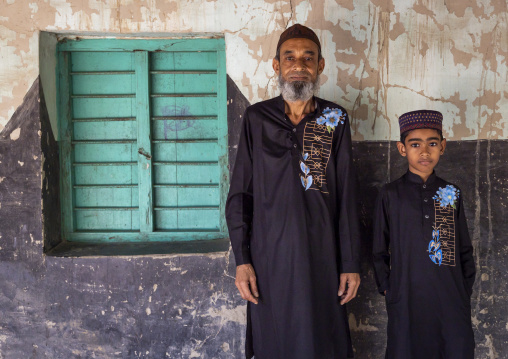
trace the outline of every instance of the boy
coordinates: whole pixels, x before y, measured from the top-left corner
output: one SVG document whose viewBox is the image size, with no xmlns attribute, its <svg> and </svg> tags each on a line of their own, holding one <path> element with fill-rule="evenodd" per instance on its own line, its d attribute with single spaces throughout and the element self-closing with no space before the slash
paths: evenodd
<svg viewBox="0 0 508 359">
<path fill-rule="evenodd" d="M 442 136 L 442 114 L 436 111 L 421 110 L 403 114 L 399 119 L 401 138 L 397 145 L 400 154 L 408 159 L 409 170 L 404 176 L 382 188 L 378 198 L 374 220 L 374 236 L 373 251 L 376 280 L 380 294 L 385 294 L 388 317 L 388 339 L 386 353 L 386 359 L 473 359 L 475 346 L 471 322 L 470 298 L 476 273 L 471 241 L 469 237 L 462 199 L 462 194 L 458 187 L 436 176 L 433 171 L 446 147 L 446 141 Z"/>
</svg>

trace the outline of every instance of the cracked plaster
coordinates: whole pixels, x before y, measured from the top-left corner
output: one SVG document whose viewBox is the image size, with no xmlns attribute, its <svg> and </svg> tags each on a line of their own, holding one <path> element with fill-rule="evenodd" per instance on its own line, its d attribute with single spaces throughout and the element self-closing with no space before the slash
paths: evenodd
<svg viewBox="0 0 508 359">
<path fill-rule="evenodd" d="M 323 75 L 320 96 L 338 102 L 348 110 L 352 118 L 353 138 L 357 140 L 375 140 L 398 139 L 397 117 L 404 112 L 425 107 L 442 111 L 445 116 L 444 133 L 449 140 L 508 139 L 508 122 L 502 115 L 508 112 L 508 84 L 507 63 L 508 51 L 507 6 L 505 0 L 449 0 L 445 2 L 436 0 L 369 0 L 282 1 L 272 0 L 213 1 L 109 0 L 104 1 L 50 0 L 28 2 L 20 0 L 1 0 L 0 9 L 0 132 L 5 126 L 38 74 L 38 31 L 112 32 L 121 34 L 143 32 L 217 32 L 225 34 L 227 49 L 227 73 L 251 103 L 275 96 L 278 92 L 271 62 L 279 35 L 288 26 L 297 21 L 313 28 L 321 39 L 327 64 Z"/>
<path fill-rule="evenodd" d="M 43 240 L 46 246 L 46 235 L 58 237 L 58 169 L 55 151 L 57 144 L 52 136 L 44 99 L 37 79 L 0 139 L 0 315 L 4 324 L 0 330 L 0 358 L 68 358 L 72 357 L 129 358 L 240 358 L 244 347 L 245 305 L 234 285 L 235 264 L 231 251 L 224 253 L 181 255 L 116 256 L 65 258 L 42 255 Z M 508 252 L 506 212 L 507 192 L 506 141 L 451 141 L 437 170 L 440 175 L 461 187 L 474 247 L 478 272 L 472 299 L 472 315 L 477 347 L 475 356 L 479 359 L 507 357 L 506 332 L 507 263 L 505 259 Z M 376 141 L 353 142 L 354 163 L 358 170 L 362 242 L 362 282 L 357 298 L 348 305 L 349 319 L 354 346 L 358 358 L 381 358 L 386 344 L 386 316 L 384 299 L 377 293 L 372 271 L 370 239 L 373 202 L 380 186 L 400 176 L 406 169 L 407 163 L 399 156 L 394 142 Z M 232 80 L 228 77 L 228 123 L 231 146 L 230 165 L 234 162 L 240 118 L 248 103 Z M 11 140 L 9 135 L 20 128 L 19 140 Z M 47 217 L 42 222 L 40 212 Z"/>
</svg>

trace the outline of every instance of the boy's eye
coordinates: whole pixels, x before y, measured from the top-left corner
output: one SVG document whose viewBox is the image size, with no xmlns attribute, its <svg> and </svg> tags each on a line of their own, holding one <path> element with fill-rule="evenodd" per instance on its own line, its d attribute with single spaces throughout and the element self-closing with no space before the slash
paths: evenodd
<svg viewBox="0 0 508 359">
<path fill-rule="evenodd" d="M 411 146 L 412 147 L 417 148 L 415 147 L 419 147 L 419 144 L 417 143 L 412 143 Z"/>
<path fill-rule="evenodd" d="M 434 147 L 432 146 L 437 146 L 437 142 L 432 142 L 428 145 L 430 146 Z"/>
</svg>

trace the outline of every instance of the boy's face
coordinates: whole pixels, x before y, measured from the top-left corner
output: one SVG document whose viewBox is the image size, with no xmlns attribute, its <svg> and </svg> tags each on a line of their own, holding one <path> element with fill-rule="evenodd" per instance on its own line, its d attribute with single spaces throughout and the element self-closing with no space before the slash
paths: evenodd
<svg viewBox="0 0 508 359">
<path fill-rule="evenodd" d="M 408 159 L 409 169 L 412 172 L 420 176 L 424 181 L 431 175 L 441 156 L 444 152 L 446 145 L 446 141 L 444 138 L 442 141 L 437 131 L 433 129 L 415 129 L 410 132 L 405 139 L 405 143 L 397 142 L 397 146 L 400 154 Z"/>
</svg>

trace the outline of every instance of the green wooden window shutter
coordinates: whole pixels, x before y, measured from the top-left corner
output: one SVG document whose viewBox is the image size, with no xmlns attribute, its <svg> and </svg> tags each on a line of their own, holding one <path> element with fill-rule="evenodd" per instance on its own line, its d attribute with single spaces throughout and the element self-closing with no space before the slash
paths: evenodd
<svg viewBox="0 0 508 359">
<path fill-rule="evenodd" d="M 224 209 L 228 183 L 227 154 L 227 123 L 224 39 L 132 40 L 95 40 L 67 41 L 59 44 L 59 117 L 61 169 L 62 217 L 64 238 L 70 241 L 89 242 L 146 241 L 163 241 L 222 238 L 226 236 Z"/>
</svg>

